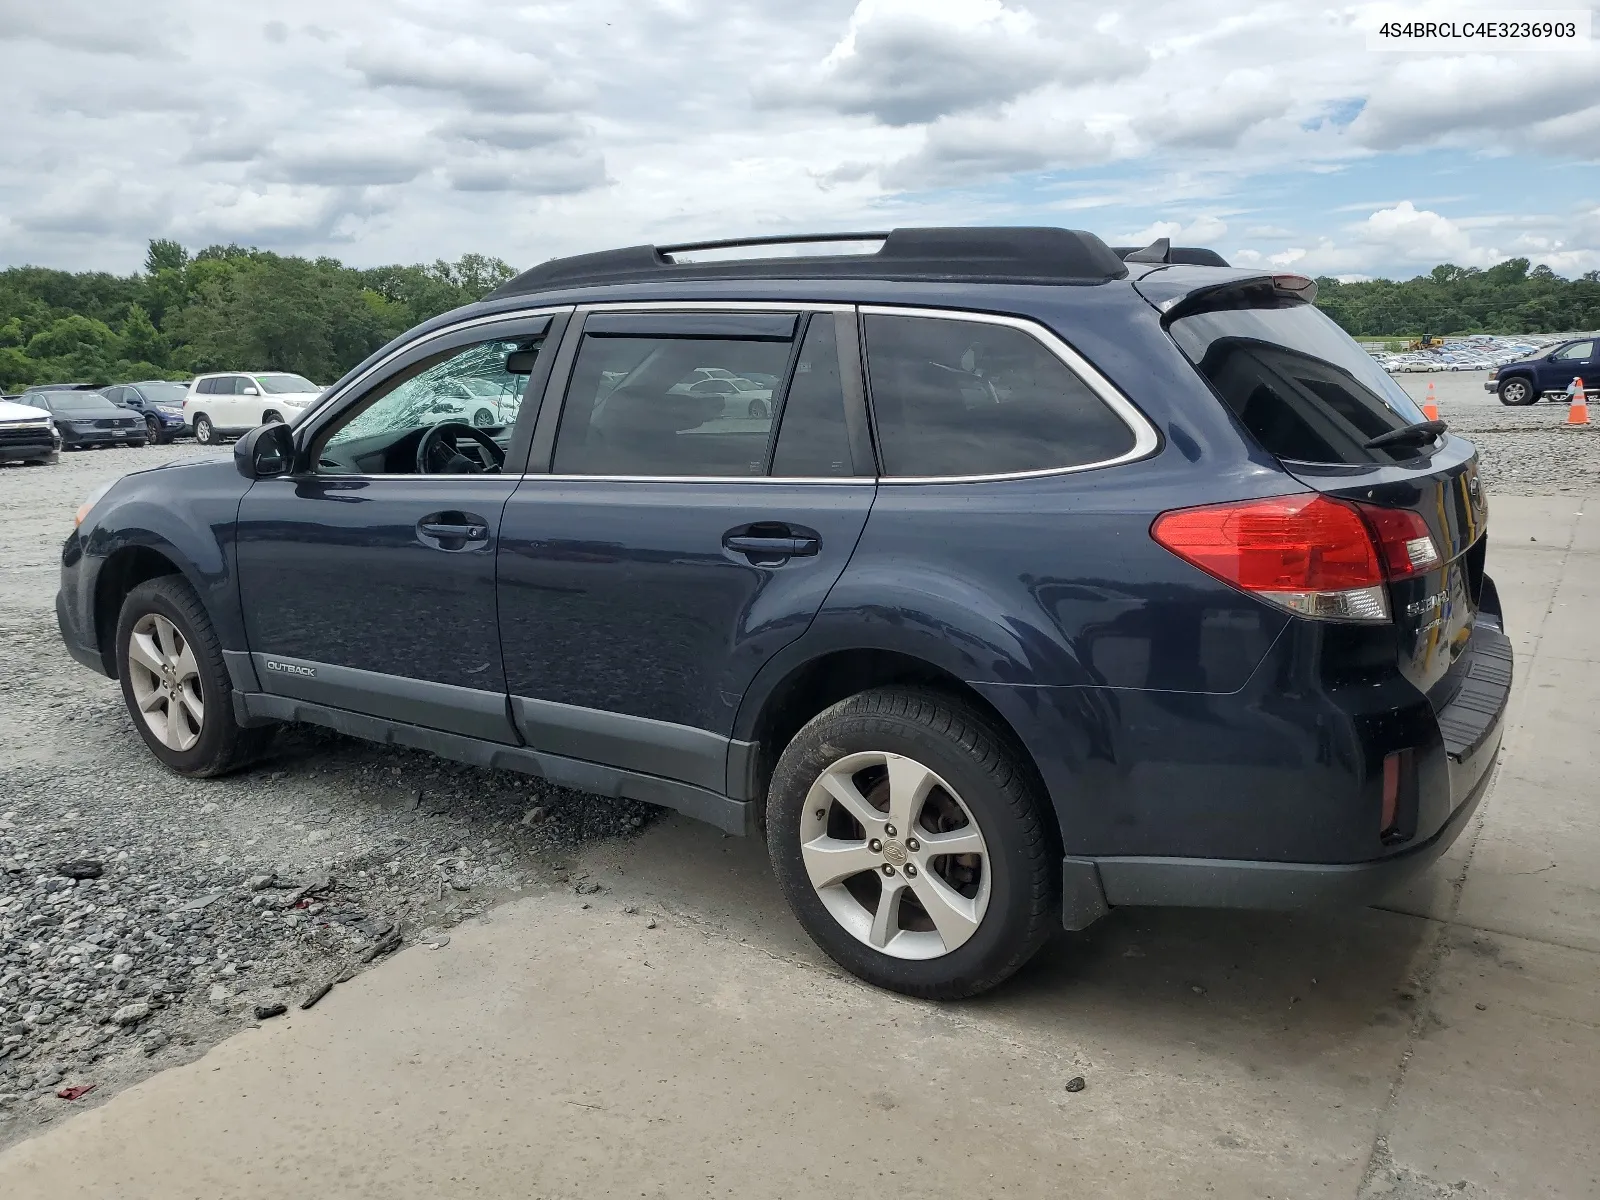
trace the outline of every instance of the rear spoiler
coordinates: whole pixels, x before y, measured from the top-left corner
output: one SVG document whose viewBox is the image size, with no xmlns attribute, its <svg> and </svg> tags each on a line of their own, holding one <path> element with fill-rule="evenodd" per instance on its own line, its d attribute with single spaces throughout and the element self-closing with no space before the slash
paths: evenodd
<svg viewBox="0 0 1600 1200">
<path fill-rule="evenodd" d="M 1136 281 L 1135 288 L 1162 314 L 1163 324 L 1202 311 L 1225 309 L 1241 309 L 1315 303 L 1317 292 L 1316 281 L 1301 275 L 1233 269 L 1230 277 L 1218 279 L 1212 271 L 1187 271 L 1181 266 L 1171 270 L 1154 273 Z"/>
<path fill-rule="evenodd" d="M 1230 265 L 1220 254 L 1208 248 L 1196 247 L 1173 247 L 1169 238 L 1159 238 L 1146 247 L 1113 247 L 1113 251 L 1125 262 L 1162 264 L 1177 264 L 1219 267 L 1226 267 Z"/>
</svg>

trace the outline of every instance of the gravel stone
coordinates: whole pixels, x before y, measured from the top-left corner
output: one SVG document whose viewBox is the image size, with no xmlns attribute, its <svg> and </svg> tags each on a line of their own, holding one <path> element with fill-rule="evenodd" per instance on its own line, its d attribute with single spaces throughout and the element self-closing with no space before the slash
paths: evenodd
<svg viewBox="0 0 1600 1200">
<path fill-rule="evenodd" d="M 128 1026 L 133 1025 L 149 1017 L 152 1011 L 150 1003 L 146 1000 L 140 1000 L 118 1008 L 112 1015 L 112 1021 L 121 1026 Z"/>
</svg>

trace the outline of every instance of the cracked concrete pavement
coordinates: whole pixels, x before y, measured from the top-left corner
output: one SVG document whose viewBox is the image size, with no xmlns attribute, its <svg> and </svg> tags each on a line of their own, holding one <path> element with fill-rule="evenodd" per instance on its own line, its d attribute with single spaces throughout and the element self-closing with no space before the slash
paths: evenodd
<svg viewBox="0 0 1600 1200">
<path fill-rule="evenodd" d="M 1490 560 L 1519 653 L 1514 708 L 1497 781 L 1469 830 L 1432 873 L 1376 909 L 1297 915 L 1122 910 L 1082 935 L 1062 935 L 1014 982 L 977 1002 L 942 1007 L 876 992 L 839 973 L 811 947 L 784 909 L 757 845 L 671 818 L 635 840 L 590 847 L 583 863 L 604 891 L 520 898 L 457 928 L 442 949 L 413 948 L 337 990 L 316 1008 L 239 1033 L 197 1061 L 167 1071 L 0 1154 L 0 1193 L 13 1200 L 69 1194 L 140 1196 L 765 1196 L 857 1195 L 904 1189 L 922 1196 L 1307 1197 L 1579 1197 L 1600 1195 L 1600 840 L 1594 735 L 1600 696 L 1600 498 L 1492 496 Z"/>
</svg>

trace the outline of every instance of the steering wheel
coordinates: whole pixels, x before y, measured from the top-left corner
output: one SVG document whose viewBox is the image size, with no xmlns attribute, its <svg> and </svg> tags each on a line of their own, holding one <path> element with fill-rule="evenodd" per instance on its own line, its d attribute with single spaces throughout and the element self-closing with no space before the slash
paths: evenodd
<svg viewBox="0 0 1600 1200">
<path fill-rule="evenodd" d="M 464 422 L 446 421 L 434 425 L 419 441 L 416 457 L 416 470 L 418 474 L 498 473 L 504 467 L 505 453 L 487 433 Z M 486 468 L 473 459 L 461 454 L 457 446 L 458 439 L 464 436 L 486 449 L 492 465 Z"/>
</svg>

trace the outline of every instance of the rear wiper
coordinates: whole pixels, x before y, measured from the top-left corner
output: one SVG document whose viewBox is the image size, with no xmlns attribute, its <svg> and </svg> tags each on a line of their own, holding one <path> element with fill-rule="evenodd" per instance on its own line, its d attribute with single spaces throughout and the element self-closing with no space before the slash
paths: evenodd
<svg viewBox="0 0 1600 1200">
<path fill-rule="evenodd" d="M 1375 436 L 1364 443 L 1364 448 L 1369 449 L 1409 442 L 1417 442 L 1432 441 L 1447 430 L 1446 421 L 1436 419 L 1416 423 Z"/>
</svg>

